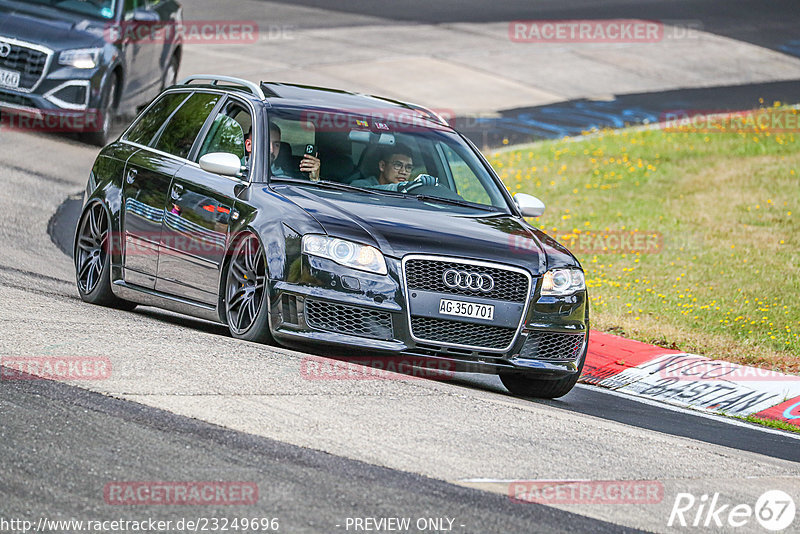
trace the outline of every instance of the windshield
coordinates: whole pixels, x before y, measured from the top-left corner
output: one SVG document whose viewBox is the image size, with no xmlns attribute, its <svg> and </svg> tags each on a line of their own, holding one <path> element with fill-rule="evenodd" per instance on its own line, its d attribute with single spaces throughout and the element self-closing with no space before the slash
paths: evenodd
<svg viewBox="0 0 800 534">
<path fill-rule="evenodd" d="M 460 206 L 507 211 L 508 206 L 498 184 L 469 145 L 451 130 L 434 125 L 414 115 L 374 111 L 361 114 L 322 111 L 284 110 L 271 110 L 269 144 L 272 180 L 291 178 L 305 180 L 316 178 L 365 190 L 365 195 L 376 192 L 402 196 L 413 195 L 416 199 L 440 204 L 444 210 L 456 210 Z"/>
<path fill-rule="evenodd" d="M 113 19 L 115 11 L 117 0 L 27 0 L 32 3 L 46 5 L 60 10 L 73 12 L 95 18 L 106 19 Z"/>
</svg>

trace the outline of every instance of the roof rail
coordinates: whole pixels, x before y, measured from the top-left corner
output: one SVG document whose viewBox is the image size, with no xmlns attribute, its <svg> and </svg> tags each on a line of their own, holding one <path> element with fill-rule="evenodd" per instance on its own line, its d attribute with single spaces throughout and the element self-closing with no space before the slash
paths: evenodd
<svg viewBox="0 0 800 534">
<path fill-rule="evenodd" d="M 256 84 L 250 81 L 239 78 L 219 75 L 205 74 L 194 74 L 196 75 L 191 75 L 178 82 L 181 85 L 187 85 L 194 81 L 203 80 L 211 82 L 211 85 L 218 85 L 219 82 L 225 82 L 227 83 L 241 86 L 247 89 L 261 100 L 265 100 L 265 96 L 261 88 Z"/>
</svg>

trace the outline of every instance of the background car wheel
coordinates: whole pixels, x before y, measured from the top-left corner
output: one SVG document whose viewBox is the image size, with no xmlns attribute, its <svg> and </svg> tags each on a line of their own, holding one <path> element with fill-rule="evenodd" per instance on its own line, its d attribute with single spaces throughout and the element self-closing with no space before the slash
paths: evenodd
<svg viewBox="0 0 800 534">
<path fill-rule="evenodd" d="M 163 77 L 161 91 L 173 85 L 177 82 L 177 78 L 179 67 L 179 62 L 177 57 L 173 56 L 168 64 Z"/>
<path fill-rule="evenodd" d="M 74 254 L 77 287 L 82 300 L 89 303 L 121 309 L 130 310 L 136 307 L 135 303 L 120 299 L 112 293 L 110 281 L 110 236 L 108 216 L 103 206 L 99 203 L 95 203 L 86 209 L 78 225 L 78 236 L 75 247 Z"/>
<path fill-rule="evenodd" d="M 265 253 L 260 241 L 254 234 L 246 234 L 237 242 L 229 263 L 225 280 L 225 306 L 226 318 L 232 337 L 262 343 L 272 343 L 273 339 L 269 327 L 269 310 L 267 294 L 267 282 Z"/>
<path fill-rule="evenodd" d="M 504 386 L 514 395 L 519 396 L 545 398 L 551 399 L 561 397 L 565 395 L 571 391 L 577 382 L 581 374 L 584 364 L 588 347 L 588 342 L 585 347 L 576 373 L 565 378 L 553 380 L 547 380 L 539 378 L 535 378 L 522 373 L 500 373 L 500 379 Z"/>
<path fill-rule="evenodd" d="M 101 122 L 100 128 L 96 131 L 84 133 L 83 137 L 86 142 L 98 146 L 105 146 L 110 140 L 116 108 L 115 100 L 117 91 L 118 81 L 117 76 L 112 74 L 109 79 L 103 92 L 102 103 L 99 110 L 100 115 L 98 117 Z"/>
</svg>

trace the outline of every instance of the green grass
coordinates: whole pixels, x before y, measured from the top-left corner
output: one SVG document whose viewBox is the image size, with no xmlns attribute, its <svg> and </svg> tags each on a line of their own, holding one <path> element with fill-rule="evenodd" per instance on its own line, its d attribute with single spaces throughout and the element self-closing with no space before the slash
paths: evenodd
<svg viewBox="0 0 800 534">
<path fill-rule="evenodd" d="M 678 349 L 789 372 L 800 372 L 800 211 L 800 133 L 759 131 L 695 132 L 633 129 L 606 131 L 580 139 L 544 142 L 488 155 L 491 162 L 510 191 L 536 195 L 548 205 L 544 216 L 530 221 L 572 249 L 586 270 L 594 328 Z M 662 247 L 657 251 L 595 250 L 579 240 L 588 233 L 601 240 L 607 233 L 630 232 L 657 237 Z M 797 115 L 796 109 L 772 108 L 761 113 Z"/>
<path fill-rule="evenodd" d="M 778 420 L 761 418 L 752 415 L 744 417 L 737 417 L 738 419 L 763 426 L 797 433 L 800 433 L 800 426 L 782 421 Z"/>
</svg>

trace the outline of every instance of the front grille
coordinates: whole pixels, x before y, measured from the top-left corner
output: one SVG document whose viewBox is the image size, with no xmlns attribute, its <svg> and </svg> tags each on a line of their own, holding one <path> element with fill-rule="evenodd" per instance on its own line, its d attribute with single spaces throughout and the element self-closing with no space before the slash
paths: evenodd
<svg viewBox="0 0 800 534">
<path fill-rule="evenodd" d="M 31 108 L 36 108 L 35 104 L 33 100 L 27 97 L 17 94 L 8 93 L 4 91 L 0 91 L 0 108 L 3 104 Z"/>
<path fill-rule="evenodd" d="M 412 316 L 411 322 L 412 331 L 417 338 L 437 342 L 494 349 L 504 349 L 510 345 L 516 333 L 516 329 L 432 318 Z"/>
<path fill-rule="evenodd" d="M 331 303 L 323 301 L 306 299 L 305 304 L 305 319 L 309 327 L 332 332 L 368 338 L 387 340 L 392 339 L 393 335 L 391 315 L 388 313 L 354 306 Z"/>
<path fill-rule="evenodd" d="M 581 355 L 585 334 L 575 334 L 544 332 L 531 332 L 520 353 L 520 358 L 527 359 L 570 361 L 575 360 Z"/>
<path fill-rule="evenodd" d="M 527 299 L 529 291 L 529 278 L 521 272 L 497 268 L 446 261 L 423 259 L 412 259 L 405 262 L 405 274 L 408 289 L 413 289 L 451 294 L 475 296 L 485 298 L 519 302 L 523 302 Z M 449 268 L 474 274 L 481 273 L 490 275 L 494 281 L 494 288 L 488 292 L 466 290 L 448 287 L 444 284 L 443 275 Z"/>
<path fill-rule="evenodd" d="M 31 90 L 36 85 L 44 73 L 48 58 L 48 54 L 42 51 L 33 49 L 23 45 L 6 41 L 0 38 L 0 42 L 3 42 L 10 46 L 10 53 L 5 57 L 0 57 L 0 68 L 16 71 L 20 73 L 19 89 Z"/>
</svg>

